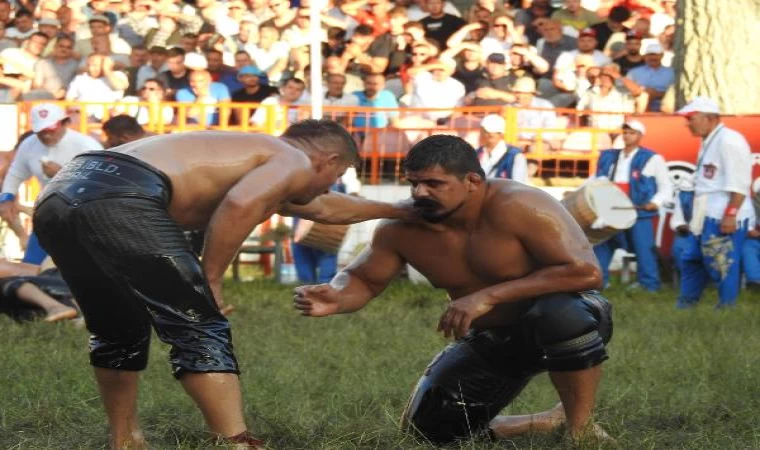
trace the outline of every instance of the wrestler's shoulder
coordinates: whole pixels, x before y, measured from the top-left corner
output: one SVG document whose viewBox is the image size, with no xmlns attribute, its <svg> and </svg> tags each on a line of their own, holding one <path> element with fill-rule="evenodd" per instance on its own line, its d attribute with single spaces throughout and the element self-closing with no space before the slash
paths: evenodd
<svg viewBox="0 0 760 450">
<path fill-rule="evenodd" d="M 488 205 L 501 208 L 507 206 L 517 207 L 522 206 L 535 207 L 536 204 L 557 203 L 557 200 L 547 193 L 540 189 L 512 180 L 492 179 L 488 181 L 489 190 L 488 199 Z"/>
</svg>

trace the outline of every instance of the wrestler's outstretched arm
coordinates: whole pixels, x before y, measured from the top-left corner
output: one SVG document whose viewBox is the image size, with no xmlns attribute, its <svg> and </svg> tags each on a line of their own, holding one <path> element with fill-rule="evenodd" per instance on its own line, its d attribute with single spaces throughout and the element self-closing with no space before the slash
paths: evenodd
<svg viewBox="0 0 760 450">
<path fill-rule="evenodd" d="M 491 286 L 451 302 L 440 320 L 438 329 L 448 337 L 452 334 L 458 338 L 466 334 L 473 320 L 487 313 L 497 304 L 524 300 L 547 294 L 599 289 L 602 283 L 601 272 L 591 246 L 577 223 L 561 204 L 549 195 L 537 189 L 532 189 L 501 200 L 501 204 L 493 205 L 489 217 L 498 228 L 517 237 L 538 269 L 524 277 Z M 509 214 L 502 213 L 509 210 Z"/>
<path fill-rule="evenodd" d="M 316 317 L 355 312 L 363 307 L 371 300 L 380 294 L 399 273 L 404 266 L 406 260 L 395 250 L 394 221 L 383 221 L 376 229 L 370 243 L 352 263 L 334 277 L 329 284 L 311 285 L 295 288 L 294 305 L 302 315 Z"/>
<path fill-rule="evenodd" d="M 392 203 L 380 202 L 335 192 L 331 192 L 318 197 L 306 205 L 297 205 L 289 203 L 280 206 L 278 214 L 289 216 L 295 216 L 325 224 L 351 224 L 374 219 L 412 219 L 415 213 L 412 207 L 412 202 L 408 200 Z"/>
</svg>

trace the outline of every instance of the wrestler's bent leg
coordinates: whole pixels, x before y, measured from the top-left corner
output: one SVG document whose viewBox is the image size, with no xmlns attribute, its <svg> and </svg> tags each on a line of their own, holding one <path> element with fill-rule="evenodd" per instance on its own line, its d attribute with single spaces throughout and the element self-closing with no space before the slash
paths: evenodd
<svg viewBox="0 0 760 450">
<path fill-rule="evenodd" d="M 419 381 L 402 416 L 402 427 L 411 431 L 415 431 L 424 438 L 435 444 L 444 444 L 490 433 L 488 424 L 501 410 L 519 394 L 538 370 L 532 368 L 518 369 L 519 355 L 513 358 L 501 351 L 505 340 L 509 341 L 513 336 L 500 336 L 494 331 L 474 332 L 450 345 L 433 360 Z M 516 364 L 513 370 L 503 367 L 505 361 Z"/>
</svg>

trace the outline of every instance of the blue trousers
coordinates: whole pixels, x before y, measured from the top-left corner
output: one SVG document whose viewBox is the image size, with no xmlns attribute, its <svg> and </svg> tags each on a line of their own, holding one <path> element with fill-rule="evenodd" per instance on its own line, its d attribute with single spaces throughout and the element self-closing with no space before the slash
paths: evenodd
<svg viewBox="0 0 760 450">
<path fill-rule="evenodd" d="M 639 218 L 631 229 L 619 233 L 604 243 L 594 246 L 594 251 L 602 269 L 605 287 L 608 283 L 609 275 L 609 266 L 616 249 L 622 248 L 636 255 L 637 267 L 637 281 L 645 290 L 656 291 L 660 289 L 660 282 L 659 267 L 657 259 L 655 238 L 652 218 Z"/>
<path fill-rule="evenodd" d="M 747 282 L 760 283 L 760 239 L 745 239 L 743 244 L 741 257 L 743 269 Z"/>
<path fill-rule="evenodd" d="M 25 253 L 23 257 L 22 262 L 31 264 L 40 265 L 48 255 L 46 251 L 42 248 L 39 242 L 37 235 L 33 231 L 30 235 Z"/>
<path fill-rule="evenodd" d="M 680 291 L 677 303 L 677 308 L 687 308 L 696 304 L 699 300 L 708 282 L 712 280 L 717 284 L 719 296 L 719 305 L 729 306 L 735 304 L 740 290 L 741 264 L 740 257 L 747 230 L 747 221 L 733 233 L 729 235 L 720 234 L 720 220 L 711 218 L 706 218 L 701 236 L 690 235 L 682 239 L 680 253 L 676 262 L 680 272 Z"/>
<path fill-rule="evenodd" d="M 305 283 L 327 283 L 337 274 L 337 254 L 329 253 L 310 247 L 294 243 L 292 245 L 293 257 L 299 281 Z"/>
</svg>

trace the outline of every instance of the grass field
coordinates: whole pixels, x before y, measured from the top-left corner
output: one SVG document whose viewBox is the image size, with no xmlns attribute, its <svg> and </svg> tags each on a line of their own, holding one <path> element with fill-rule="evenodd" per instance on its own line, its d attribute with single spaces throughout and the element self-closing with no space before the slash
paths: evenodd
<svg viewBox="0 0 760 450">
<path fill-rule="evenodd" d="M 247 420 L 272 449 L 416 449 L 431 448 L 397 431 L 398 419 L 413 385 L 431 358 L 446 344 L 434 330 L 446 297 L 430 288 L 398 282 L 366 309 L 354 315 L 317 319 L 300 318 L 291 307 L 291 289 L 261 281 L 226 285 L 227 300 L 239 306 L 232 320 L 236 354 L 241 362 Z M 614 305 L 615 331 L 599 397 L 597 418 L 624 449 L 759 449 L 760 441 L 760 297 L 745 293 L 737 310 L 712 311 L 714 292 L 693 311 L 675 311 L 672 290 L 655 295 L 614 290 L 607 293 Z M 0 449 L 94 449 L 106 446 L 106 422 L 87 361 L 87 332 L 67 324 L 18 324 L 0 316 L 0 373 Z M 166 345 L 154 339 L 150 367 L 145 373 L 140 400 L 141 420 L 149 440 L 155 449 L 201 449 L 213 447 L 200 416 L 169 372 Z M 530 413 L 553 406 L 558 400 L 545 374 L 538 377 L 504 413 Z M 558 449 L 556 438 L 541 436 L 491 444 L 483 442 L 467 443 L 464 449 Z"/>
</svg>

